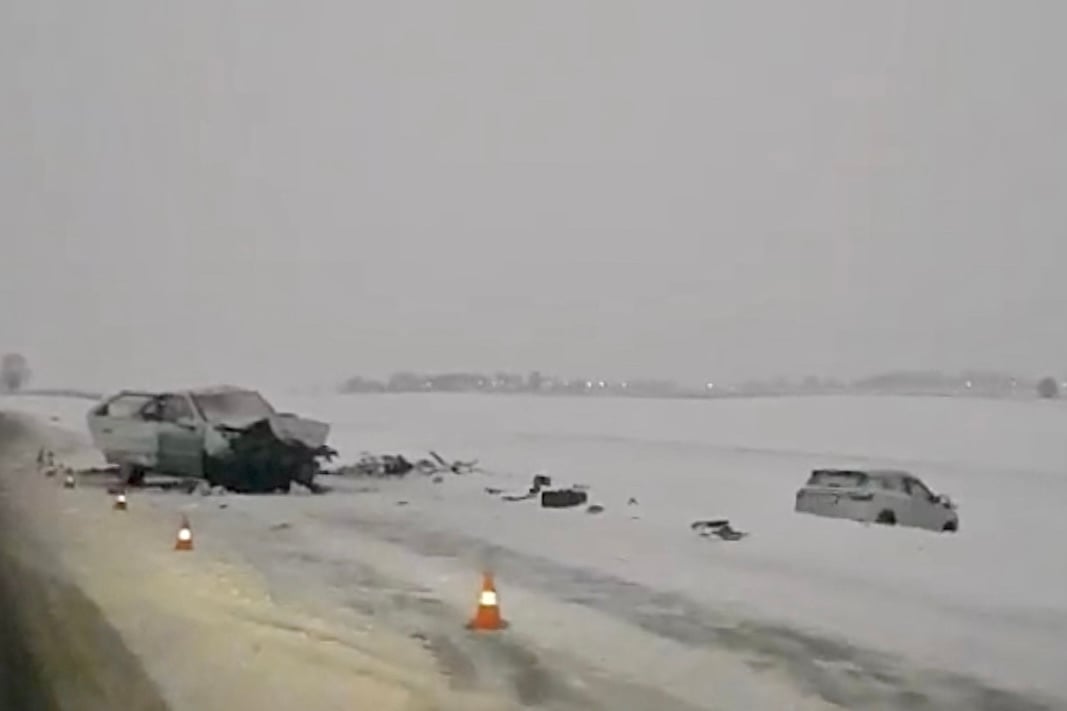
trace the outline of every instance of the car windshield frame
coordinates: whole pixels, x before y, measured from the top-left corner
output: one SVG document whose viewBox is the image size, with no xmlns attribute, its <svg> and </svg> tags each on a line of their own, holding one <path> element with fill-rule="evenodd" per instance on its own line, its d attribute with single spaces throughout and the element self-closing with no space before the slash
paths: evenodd
<svg viewBox="0 0 1067 711">
<path fill-rule="evenodd" d="M 936 500 L 937 494 L 930 489 L 926 484 L 916 477 L 910 477 L 904 481 L 907 491 L 911 496 L 929 500 Z"/>
<path fill-rule="evenodd" d="M 131 392 L 123 392 L 113 397 L 95 409 L 95 414 L 99 416 L 130 420 L 143 419 L 143 410 L 159 396 L 151 393 Z"/>
</svg>

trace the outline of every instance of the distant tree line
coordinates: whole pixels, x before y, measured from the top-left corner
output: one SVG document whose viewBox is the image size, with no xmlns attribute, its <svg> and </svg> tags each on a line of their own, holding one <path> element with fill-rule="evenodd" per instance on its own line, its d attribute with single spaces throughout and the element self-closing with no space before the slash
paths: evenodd
<svg viewBox="0 0 1067 711">
<path fill-rule="evenodd" d="M 411 372 L 397 372 L 384 381 L 358 376 L 351 378 L 341 385 L 341 391 L 347 393 L 424 392 L 473 392 L 477 391 L 518 392 L 539 391 L 544 381 L 538 372 L 531 373 L 527 376 L 503 372 L 490 375 L 476 373 L 458 372 L 435 374 L 427 374 Z"/>
<path fill-rule="evenodd" d="M 883 373 L 850 381 L 812 376 L 796 379 L 780 377 L 734 385 L 708 382 L 700 386 L 682 386 L 672 381 L 659 379 L 605 380 L 594 378 L 557 378 L 534 371 L 526 375 L 504 372 L 492 374 L 469 372 L 426 373 L 402 371 L 381 380 L 359 376 L 352 377 L 340 386 L 343 393 L 412 393 L 445 392 L 526 393 L 599 396 L 693 398 L 850 394 L 882 394 L 997 397 L 1032 397 L 1035 392 L 1040 398 L 1051 399 L 1059 396 L 1060 384 L 1055 377 L 1047 377 L 1037 381 L 996 372 L 976 371 L 948 374 L 937 371 L 897 371 Z"/>
</svg>

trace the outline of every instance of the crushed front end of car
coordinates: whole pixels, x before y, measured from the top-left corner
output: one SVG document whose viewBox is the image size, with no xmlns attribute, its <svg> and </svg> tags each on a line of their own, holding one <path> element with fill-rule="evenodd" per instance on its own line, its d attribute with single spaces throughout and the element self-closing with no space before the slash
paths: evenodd
<svg viewBox="0 0 1067 711">
<path fill-rule="evenodd" d="M 212 428 L 219 437 L 212 437 L 214 444 L 206 449 L 204 463 L 204 478 L 213 486 L 219 486 L 238 493 L 257 493 L 288 492 L 293 482 L 303 485 L 316 494 L 325 490 L 313 481 L 322 470 L 323 464 L 332 461 L 337 452 L 324 444 L 325 436 L 311 438 L 294 435 L 291 425 L 300 419 L 289 416 L 277 416 L 262 419 L 243 427 L 217 424 Z M 322 425 L 305 419 L 304 423 Z"/>
</svg>

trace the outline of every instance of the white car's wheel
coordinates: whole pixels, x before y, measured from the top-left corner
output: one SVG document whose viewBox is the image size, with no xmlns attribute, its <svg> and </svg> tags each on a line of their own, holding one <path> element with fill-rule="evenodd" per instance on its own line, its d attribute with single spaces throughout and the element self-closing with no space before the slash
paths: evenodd
<svg viewBox="0 0 1067 711">
<path fill-rule="evenodd" d="M 883 510 L 878 515 L 876 519 L 876 523 L 886 525 L 895 525 L 897 521 L 895 514 L 892 510 Z"/>
</svg>

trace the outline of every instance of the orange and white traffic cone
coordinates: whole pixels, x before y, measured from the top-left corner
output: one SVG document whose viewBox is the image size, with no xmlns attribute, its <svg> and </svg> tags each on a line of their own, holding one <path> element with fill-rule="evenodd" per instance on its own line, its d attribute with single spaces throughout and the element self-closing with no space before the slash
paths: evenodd
<svg viewBox="0 0 1067 711">
<path fill-rule="evenodd" d="M 174 551 L 193 551 L 193 540 L 191 528 L 187 517 L 183 516 L 182 523 L 177 535 Z"/>
<path fill-rule="evenodd" d="M 507 622 L 503 620 L 501 615 L 498 595 L 496 591 L 492 573 L 484 572 L 482 587 L 479 597 L 475 615 L 468 624 L 467 628 L 476 631 L 498 631 L 507 628 Z"/>
<path fill-rule="evenodd" d="M 116 494 L 113 506 L 114 510 L 121 511 L 127 511 L 127 496 L 124 491 L 120 491 Z"/>
</svg>

